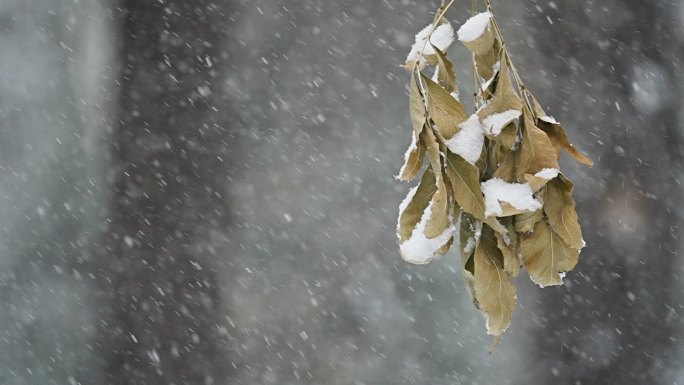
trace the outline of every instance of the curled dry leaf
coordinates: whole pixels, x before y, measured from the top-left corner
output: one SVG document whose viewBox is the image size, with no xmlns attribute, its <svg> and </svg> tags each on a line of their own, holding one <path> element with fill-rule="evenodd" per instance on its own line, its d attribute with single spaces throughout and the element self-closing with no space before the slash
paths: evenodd
<svg viewBox="0 0 684 385">
<path fill-rule="evenodd" d="M 436 186 L 437 179 L 429 168 L 417 187 L 411 190 L 400 206 L 400 212 L 397 233 L 400 242 L 399 247 L 402 258 L 408 262 L 416 264 L 424 264 L 430 262 L 433 258 L 446 252 L 445 246 L 451 244 L 455 226 L 452 222 L 443 232 L 433 237 L 429 237 L 424 233 L 431 218 L 435 200 L 433 198 L 438 190 Z"/>
<path fill-rule="evenodd" d="M 484 198 L 481 190 L 480 183 L 479 171 L 475 165 L 471 164 L 458 155 L 448 152 L 447 155 L 447 175 L 450 180 L 455 199 L 463 211 L 478 219 L 483 220 L 485 211 Z"/>
<path fill-rule="evenodd" d="M 532 232 L 536 223 L 542 220 L 543 216 L 543 212 L 541 209 L 533 212 L 528 212 L 519 214 L 514 216 L 514 228 L 516 232 L 521 233 L 527 233 Z"/>
<path fill-rule="evenodd" d="M 504 225 L 508 230 L 507 234 L 503 234 L 496 232 L 495 237 L 497 241 L 497 245 L 503 256 L 503 262 L 504 270 L 511 276 L 515 277 L 519 274 L 521 266 L 521 261 L 519 257 L 519 235 L 515 232 L 513 222 L 513 217 L 503 218 Z"/>
<path fill-rule="evenodd" d="M 577 250 L 581 250 L 585 245 L 578 220 L 578 216 L 576 212 L 575 203 L 572 196 L 572 191 L 574 187 L 573 183 L 561 174 L 546 185 L 546 192 L 544 210 L 548 218 L 548 222 L 553 230 L 557 234 L 571 247 Z"/>
<path fill-rule="evenodd" d="M 538 126 L 547 134 L 553 145 L 559 160 L 561 149 L 563 149 L 577 161 L 587 166 L 592 167 L 593 163 L 588 157 L 571 144 L 564 128 L 554 119 L 546 114 L 536 98 L 528 91 L 527 92 L 528 97 L 531 101 L 532 109 L 536 118 Z"/>
<path fill-rule="evenodd" d="M 510 324 L 516 301 L 516 287 L 511 283 L 509 274 L 504 269 L 503 256 L 496 243 L 493 230 L 485 225 L 474 254 L 474 279 L 475 297 L 486 318 L 487 334 L 498 336 L 502 334 Z"/>
<path fill-rule="evenodd" d="M 566 272 L 572 270 L 577 263 L 579 252 L 566 244 L 557 233 L 556 234 L 545 220 L 537 222 L 532 233 L 524 235 L 521 244 L 521 251 L 525 267 L 529 274 L 532 281 L 542 287 L 562 284 L 562 280 Z"/>
<path fill-rule="evenodd" d="M 550 140 L 546 134 L 540 129 L 535 124 L 528 109 L 523 112 L 523 136 L 520 151 L 520 164 L 517 170 L 519 174 L 535 174 L 540 171 L 547 168 L 558 169 L 557 158 Z"/>
<path fill-rule="evenodd" d="M 427 111 L 426 110 L 425 102 L 418 83 L 418 78 L 414 75 L 411 76 L 409 91 L 410 116 L 413 129 L 416 135 L 420 135 L 426 122 Z"/>
<path fill-rule="evenodd" d="M 412 136 L 412 141 L 405 154 L 405 162 L 400 170 L 397 178 L 403 181 L 409 181 L 415 179 L 422 167 L 425 154 L 425 147 L 421 145 L 418 145 L 418 136 L 414 133 Z"/>
<path fill-rule="evenodd" d="M 577 161 L 587 166 L 592 167 L 593 163 L 590 159 L 570 143 L 565 129 L 559 124 L 553 124 L 546 122 L 541 122 L 540 126 L 548 136 L 555 149 L 557 158 L 560 158 L 560 149 L 564 150 Z"/>
<path fill-rule="evenodd" d="M 453 65 L 447 58 L 445 54 L 440 50 L 436 47 L 433 46 L 438 58 L 438 67 L 437 71 L 438 77 L 438 82 L 445 90 L 451 94 L 458 93 L 456 82 L 456 77 Z"/>
<path fill-rule="evenodd" d="M 449 198 L 449 195 L 445 185 L 443 177 L 441 176 L 436 180 L 437 186 L 437 190 L 433 196 L 431 202 L 431 214 L 424 230 L 425 235 L 429 238 L 435 238 L 441 234 L 452 225 L 453 219 L 451 215 L 453 208 Z"/>
</svg>

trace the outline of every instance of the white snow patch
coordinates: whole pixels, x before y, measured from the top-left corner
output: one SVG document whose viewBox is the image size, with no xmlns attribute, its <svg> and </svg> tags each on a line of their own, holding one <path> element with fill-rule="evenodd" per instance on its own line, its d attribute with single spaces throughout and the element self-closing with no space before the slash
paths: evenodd
<svg viewBox="0 0 684 385">
<path fill-rule="evenodd" d="M 557 286 L 555 285 L 544 285 L 539 282 L 537 282 L 530 274 L 530 279 L 537 285 L 541 288 L 544 288 L 550 286 Z M 562 285 L 564 284 L 563 280 L 566 276 L 567 273 L 565 272 L 559 272 L 558 275 L 560 279 L 561 283 L 559 284 Z"/>
<path fill-rule="evenodd" d="M 463 42 L 470 42 L 475 40 L 482 35 L 489 24 L 492 14 L 488 12 L 484 12 L 471 17 L 460 27 L 457 33 L 458 35 L 458 39 Z"/>
<path fill-rule="evenodd" d="M 557 177 L 559 173 L 559 170 L 554 168 L 545 168 L 535 174 L 534 176 L 537 177 L 547 180 L 551 180 Z"/>
<path fill-rule="evenodd" d="M 415 195 L 416 191 L 417 193 L 418 186 L 414 186 L 416 187 L 411 188 L 402 202 L 400 203 L 399 210 L 400 215 L 403 213 Z"/>
<path fill-rule="evenodd" d="M 441 234 L 436 237 L 431 239 L 426 237 L 424 232 L 431 215 L 433 204 L 432 200 L 424 212 L 419 223 L 413 231 L 410 238 L 400 244 L 400 251 L 402 258 L 408 262 L 416 264 L 425 264 L 429 262 L 434 258 L 437 251 L 448 242 L 453 235 L 456 229 L 450 214 L 450 221 L 451 225 Z"/>
<path fill-rule="evenodd" d="M 548 116 L 542 116 L 538 119 L 551 124 L 559 124 L 559 123 L 556 119 L 551 116 L 550 116 L 546 115 Z"/>
<path fill-rule="evenodd" d="M 430 38 L 430 42 L 426 44 L 428 36 L 433 27 L 432 23 L 419 32 L 415 37 L 415 41 L 407 57 L 406 62 L 409 63 L 414 63 L 420 59 L 420 66 L 422 67 L 425 61 L 424 58 L 420 57 L 420 51 L 422 50 L 423 55 L 434 55 L 436 53 L 432 46 L 433 45 L 441 51 L 443 52 L 451 45 L 454 40 L 454 30 L 450 23 L 444 23 L 436 27 Z"/>
<path fill-rule="evenodd" d="M 404 173 L 405 169 L 408 164 L 408 162 L 410 155 L 417 147 L 416 135 L 414 133 L 412 136 L 412 141 L 405 154 L 404 159 L 404 164 L 399 172 L 399 174 L 394 178 L 398 179 Z"/>
<path fill-rule="evenodd" d="M 463 249 L 463 253 L 465 254 L 469 254 L 475 249 L 476 243 L 475 238 L 473 237 L 469 237 L 466 243 L 466 244 Z"/>
<path fill-rule="evenodd" d="M 460 102 L 460 95 L 458 89 L 456 89 L 450 94 L 455 100 Z"/>
<path fill-rule="evenodd" d="M 541 208 L 543 204 L 534 198 L 532 188 L 527 184 L 510 183 L 498 178 L 494 178 L 482 183 L 482 188 L 485 198 L 485 216 L 499 216 L 504 214 L 500 202 L 505 202 L 517 209 L 531 212 Z"/>
<path fill-rule="evenodd" d="M 446 144 L 450 151 L 461 156 L 468 162 L 474 165 L 480 157 L 484 140 L 484 131 L 477 115 L 473 114 L 464 122 L 459 125 L 460 131 L 447 141 Z"/>
<path fill-rule="evenodd" d="M 508 110 L 503 112 L 490 115 L 486 117 L 482 123 L 483 128 L 487 134 L 495 136 L 500 134 L 503 128 L 514 120 L 520 117 L 521 113 L 519 110 Z"/>
</svg>

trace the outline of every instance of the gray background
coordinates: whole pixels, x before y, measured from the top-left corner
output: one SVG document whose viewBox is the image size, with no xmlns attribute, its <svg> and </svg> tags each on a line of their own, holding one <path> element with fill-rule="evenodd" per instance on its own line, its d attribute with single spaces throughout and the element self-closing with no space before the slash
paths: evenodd
<svg viewBox="0 0 684 385">
<path fill-rule="evenodd" d="M 400 68 L 416 32 L 430 22 L 438 1 L 0 0 L 0 384 L 41 384 L 684 384 L 684 264 L 681 253 L 682 202 L 684 5 L 681 1 L 494 1 L 494 11 L 519 72 L 543 105 L 567 127 L 574 143 L 596 161 L 591 170 L 564 159 L 561 167 L 576 183 L 575 197 L 588 245 L 563 287 L 539 289 L 523 275 L 515 280 L 520 299 L 511 327 L 491 356 L 483 319 L 471 305 L 458 270 L 456 250 L 427 266 L 411 266 L 399 260 L 394 232 L 398 205 L 410 186 L 394 180 L 410 138 L 405 71 Z M 448 54 L 456 61 L 461 88 L 469 94 L 469 55 L 457 42 Z M 447 15 L 457 28 L 469 15 L 470 1 L 459 1 Z"/>
</svg>

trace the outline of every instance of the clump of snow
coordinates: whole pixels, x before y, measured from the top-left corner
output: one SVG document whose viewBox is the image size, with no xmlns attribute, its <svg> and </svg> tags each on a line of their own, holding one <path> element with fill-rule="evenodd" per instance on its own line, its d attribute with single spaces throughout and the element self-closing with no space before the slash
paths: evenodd
<svg viewBox="0 0 684 385">
<path fill-rule="evenodd" d="M 460 131 L 451 138 L 445 142 L 451 153 L 457 154 L 464 158 L 468 163 L 475 164 L 479 158 L 481 154 L 484 141 L 484 131 L 477 115 L 473 114 L 464 122 L 459 125 Z"/>
<path fill-rule="evenodd" d="M 493 114 L 488 116 L 483 120 L 482 125 L 484 129 L 487 134 L 495 136 L 500 134 L 503 128 L 514 120 L 520 117 L 521 113 L 519 110 L 509 110 L 502 112 Z"/>
<path fill-rule="evenodd" d="M 422 50 L 423 55 L 434 55 L 436 53 L 432 46 L 434 46 L 443 52 L 451 45 L 454 40 L 454 30 L 450 23 L 444 23 L 436 27 L 429 40 L 429 43 L 425 44 L 433 27 L 433 24 L 428 25 L 415 36 L 415 41 L 407 57 L 406 62 L 409 63 L 420 61 L 421 68 L 424 63 L 424 59 L 420 55 L 420 51 Z"/>
<path fill-rule="evenodd" d="M 408 194 L 400 204 L 399 209 L 400 216 L 401 216 L 415 195 L 418 189 L 418 185 L 409 190 Z"/>
<path fill-rule="evenodd" d="M 483 34 L 485 30 L 489 25 L 492 14 L 488 12 L 483 12 L 485 13 L 480 13 L 468 19 L 459 29 L 457 33 L 460 41 L 465 42 L 470 42 L 475 40 Z"/>
<path fill-rule="evenodd" d="M 559 124 L 559 122 L 555 120 L 556 119 L 551 116 L 542 116 L 538 119 L 548 123 L 553 124 Z"/>
<path fill-rule="evenodd" d="M 455 99 L 455 100 L 460 102 L 460 95 L 458 89 L 455 89 L 454 91 L 449 94 Z"/>
<path fill-rule="evenodd" d="M 557 177 L 559 173 L 559 170 L 554 168 L 545 168 L 535 174 L 535 177 L 538 177 L 547 180 L 551 180 Z"/>
<path fill-rule="evenodd" d="M 467 240 L 466 244 L 463 249 L 463 253 L 467 255 L 468 254 L 469 254 L 474 250 L 476 246 L 476 242 L 474 237 L 469 237 Z"/>
<path fill-rule="evenodd" d="M 535 211 L 541 208 L 543 204 L 534 198 L 532 188 L 527 184 L 510 183 L 498 178 L 494 178 L 482 183 L 482 188 L 485 198 L 485 216 L 499 216 L 503 215 L 503 210 L 500 202 L 506 202 L 516 209 L 526 211 Z"/>
<path fill-rule="evenodd" d="M 555 285 L 545 285 L 539 282 L 537 282 L 530 274 L 530 279 L 537 285 L 541 288 L 543 288 L 551 286 L 557 286 Z M 563 280 L 566 276 L 567 273 L 565 272 L 559 272 L 557 273 L 560 280 L 560 285 L 562 285 L 564 284 Z"/>
<path fill-rule="evenodd" d="M 473 252 L 478 242 L 481 235 L 482 227 L 482 222 L 476 221 L 470 225 L 470 230 L 473 231 L 473 236 L 468 238 L 465 245 L 463 249 L 463 254 L 469 254 Z"/>
<path fill-rule="evenodd" d="M 408 161 L 411 154 L 417 147 L 417 143 L 415 135 L 412 135 L 412 141 L 404 156 L 404 164 L 399 172 L 399 173 L 395 178 L 399 180 L 400 176 L 404 174 L 405 169 L 408 165 Z"/>
<path fill-rule="evenodd" d="M 427 238 L 424 232 L 431 215 L 434 200 L 429 205 L 424 212 L 419 223 L 413 231 L 409 239 L 400 244 L 400 251 L 402 258 L 408 262 L 416 264 L 425 264 L 431 261 L 435 256 L 438 250 L 448 243 L 456 229 L 453 223 L 453 219 L 450 214 L 450 226 L 441 234 L 434 238 Z"/>
</svg>

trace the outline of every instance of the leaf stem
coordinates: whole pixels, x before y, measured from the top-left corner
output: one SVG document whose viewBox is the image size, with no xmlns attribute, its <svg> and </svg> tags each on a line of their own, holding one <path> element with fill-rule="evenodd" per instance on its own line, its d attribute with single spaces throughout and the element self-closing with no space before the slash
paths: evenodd
<svg viewBox="0 0 684 385">
<path fill-rule="evenodd" d="M 478 107 L 478 96 L 481 90 L 479 89 L 481 88 L 479 76 L 477 70 L 475 54 L 471 54 L 472 60 L 473 82 L 474 87 L 473 92 L 474 106 L 476 110 Z M 477 7 L 477 0 L 472 0 L 472 15 L 475 16 L 478 10 Z"/>
<path fill-rule="evenodd" d="M 529 99 L 527 93 L 527 89 L 524 84 L 511 58 L 502 35 L 501 31 L 495 18 L 492 17 L 492 25 L 493 25 L 498 38 L 501 42 L 504 53 L 505 59 L 509 67 L 513 74 L 516 85 L 521 96 L 529 109 L 533 110 Z M 492 12 L 492 8 L 490 0 L 483 0 L 487 8 L 490 13 Z"/>
</svg>

